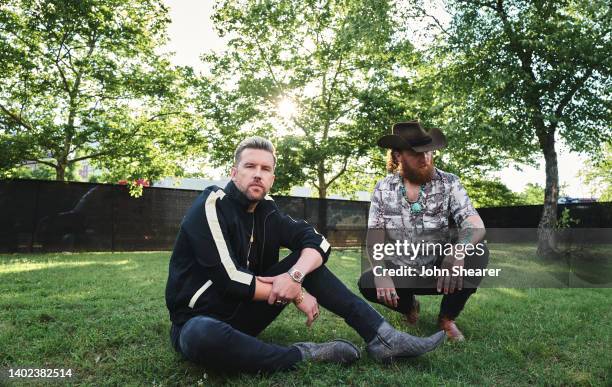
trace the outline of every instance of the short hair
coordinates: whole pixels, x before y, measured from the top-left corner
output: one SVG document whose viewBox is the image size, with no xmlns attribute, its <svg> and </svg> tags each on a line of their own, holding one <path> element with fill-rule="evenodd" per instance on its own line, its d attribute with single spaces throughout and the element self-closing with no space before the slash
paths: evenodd
<svg viewBox="0 0 612 387">
<path fill-rule="evenodd" d="M 274 161 L 274 166 L 276 165 L 277 159 L 275 152 L 275 148 L 271 141 L 262 137 L 256 136 L 252 136 L 254 137 L 249 137 L 241 141 L 238 145 L 234 153 L 234 166 L 237 166 L 240 161 L 241 153 L 246 149 L 256 149 L 268 151 L 272 154 Z"/>
</svg>

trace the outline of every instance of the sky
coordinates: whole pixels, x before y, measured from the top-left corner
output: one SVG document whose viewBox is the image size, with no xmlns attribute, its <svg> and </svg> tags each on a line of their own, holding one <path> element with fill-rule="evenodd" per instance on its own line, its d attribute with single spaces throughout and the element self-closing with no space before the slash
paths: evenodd
<svg viewBox="0 0 612 387">
<path fill-rule="evenodd" d="M 169 40 L 165 50 L 174 52 L 173 61 L 175 65 L 188 65 L 199 71 L 204 67 L 199 57 L 202 53 L 213 50 L 222 50 L 225 42 L 216 35 L 210 19 L 213 11 L 213 0 L 163 0 L 169 8 L 171 23 L 168 30 Z M 577 175 L 579 171 L 583 166 L 588 157 L 569 152 L 563 144 L 557 147 L 559 176 L 561 185 L 566 185 L 565 193 L 572 197 L 591 197 L 588 188 L 584 186 Z M 495 174 L 507 186 L 514 191 L 521 192 L 527 183 L 537 183 L 544 186 L 545 180 L 543 157 L 537 168 L 513 163 Z M 221 178 L 218 171 L 210 171 L 211 176 L 215 178 Z"/>
</svg>

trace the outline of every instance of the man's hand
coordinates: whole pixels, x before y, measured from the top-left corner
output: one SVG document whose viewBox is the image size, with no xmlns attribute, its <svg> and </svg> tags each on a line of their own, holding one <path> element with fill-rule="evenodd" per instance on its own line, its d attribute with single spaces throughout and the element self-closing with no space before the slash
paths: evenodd
<svg viewBox="0 0 612 387">
<path fill-rule="evenodd" d="M 295 299 L 301 293 L 301 285 L 293 280 L 287 272 L 273 277 L 257 277 L 262 282 L 272 284 L 272 288 L 268 298 L 268 302 L 271 306 L 278 301 L 279 302 L 286 303 Z"/>
<path fill-rule="evenodd" d="M 318 303 L 315 297 L 305 292 L 303 294 L 303 299 L 296 307 L 307 316 L 306 326 L 310 327 L 314 321 L 318 318 L 319 314 L 319 310 Z"/>
<path fill-rule="evenodd" d="M 387 277 L 382 277 L 374 276 L 374 281 L 376 286 L 377 298 L 380 301 L 384 302 L 387 306 L 392 307 L 397 307 L 398 305 L 399 296 L 398 296 L 394 285 L 393 280 Z"/>
<path fill-rule="evenodd" d="M 446 294 L 450 294 L 454 293 L 455 289 L 458 291 L 462 290 L 463 284 L 463 279 L 462 275 L 454 275 L 453 267 L 463 267 L 465 263 L 465 259 L 456 259 L 453 255 L 449 255 L 444 258 L 441 265 L 441 269 L 445 270 L 444 269 L 448 270 L 449 274 L 448 276 L 442 276 L 438 277 L 437 284 L 437 291 Z"/>
</svg>

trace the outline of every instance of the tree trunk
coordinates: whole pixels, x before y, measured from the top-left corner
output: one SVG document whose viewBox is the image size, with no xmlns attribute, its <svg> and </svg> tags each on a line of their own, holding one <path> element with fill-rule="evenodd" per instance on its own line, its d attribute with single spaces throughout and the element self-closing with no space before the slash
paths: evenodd
<svg viewBox="0 0 612 387">
<path fill-rule="evenodd" d="M 69 163 L 68 162 L 68 156 L 67 154 L 65 155 L 55 156 L 55 158 L 57 162 L 55 166 L 56 174 L 56 181 L 66 181 L 65 177 L 66 169 Z"/>
<path fill-rule="evenodd" d="M 56 174 L 56 181 L 65 181 L 65 175 L 66 165 L 60 164 L 59 164 L 55 166 Z"/>
<path fill-rule="evenodd" d="M 555 228 L 557 221 L 557 205 L 559 194 L 559 185 L 557 155 L 555 148 L 554 131 L 550 131 L 540 142 L 544 156 L 545 162 L 546 183 L 544 203 L 542 216 L 538 228 L 538 245 L 537 254 L 541 257 L 550 257 L 554 255 L 556 245 L 555 236 Z"/>
</svg>

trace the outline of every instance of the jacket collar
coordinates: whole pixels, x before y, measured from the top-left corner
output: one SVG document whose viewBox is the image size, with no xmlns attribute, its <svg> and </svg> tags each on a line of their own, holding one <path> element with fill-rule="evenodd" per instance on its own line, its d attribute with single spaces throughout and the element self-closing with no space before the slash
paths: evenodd
<svg viewBox="0 0 612 387">
<path fill-rule="evenodd" d="M 235 201 L 245 210 L 247 209 L 250 203 L 248 199 L 237 187 L 231 179 L 225 187 L 224 191 L 226 195 L 233 199 Z"/>
<path fill-rule="evenodd" d="M 251 201 L 247 198 L 245 194 L 240 191 L 231 179 L 227 184 L 224 189 L 225 194 L 233 200 L 238 203 L 239 207 L 245 211 L 246 211 L 251 203 Z M 269 202 L 273 202 L 269 196 L 265 196 L 267 197 L 259 202 L 255 210 L 257 213 L 262 208 L 266 207 L 267 209 Z"/>
</svg>

